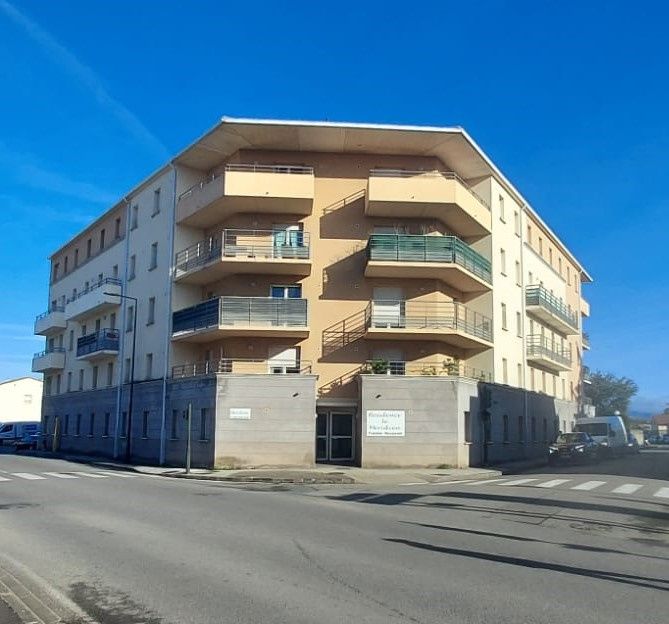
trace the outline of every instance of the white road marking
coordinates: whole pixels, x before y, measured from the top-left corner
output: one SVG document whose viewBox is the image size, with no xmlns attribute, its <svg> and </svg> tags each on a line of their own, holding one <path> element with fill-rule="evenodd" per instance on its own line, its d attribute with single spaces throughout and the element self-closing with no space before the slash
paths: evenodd
<svg viewBox="0 0 669 624">
<path fill-rule="evenodd" d="M 483 480 L 478 480 L 470 484 L 473 485 L 485 485 L 493 483 L 501 484 L 506 481 L 508 481 L 508 479 L 481 479 Z"/>
<path fill-rule="evenodd" d="M 455 484 L 470 483 L 475 481 L 477 480 L 448 480 L 444 481 L 441 481 L 432 483 L 435 485 L 444 485 Z"/>
<path fill-rule="evenodd" d="M 66 473 L 48 472 L 44 472 L 43 474 L 53 477 L 59 478 L 62 479 L 77 479 L 78 477 L 74 475 Z"/>
<path fill-rule="evenodd" d="M 589 481 L 580 484 L 571 488 L 573 490 L 583 490 L 587 491 L 595 489 L 605 484 L 605 481 Z"/>
<path fill-rule="evenodd" d="M 407 483 L 402 483 L 398 485 L 405 486 L 411 486 L 422 485 L 426 485 L 431 484 L 428 482 L 411 482 Z"/>
<path fill-rule="evenodd" d="M 538 480 L 538 478 L 524 478 L 526 479 L 521 479 L 510 481 L 504 484 L 505 485 L 510 486 L 523 485 L 528 483 L 533 482 Z"/>
<path fill-rule="evenodd" d="M 659 489 L 653 495 L 654 497 L 663 498 L 669 498 L 669 487 L 663 487 Z"/>
<path fill-rule="evenodd" d="M 612 490 L 612 493 L 617 494 L 631 494 L 639 490 L 644 485 L 636 484 L 625 484 Z"/>
<path fill-rule="evenodd" d="M 0 477 L 0 482 L 7 482 L 12 480 L 4 477 Z"/>
<path fill-rule="evenodd" d="M 12 477 L 13 476 L 28 480 L 43 480 L 47 478 L 40 475 L 39 475 L 31 473 L 12 473 Z"/>
<path fill-rule="evenodd" d="M 536 483 L 535 487 L 548 488 L 552 488 L 557 486 L 568 482 L 572 480 L 570 479 L 555 479 L 543 483 L 537 484 Z"/>
<path fill-rule="evenodd" d="M 139 475 L 121 472 L 111 471 L 98 471 L 98 474 L 108 476 L 112 476 L 122 478 L 134 478 L 138 476 Z"/>
<path fill-rule="evenodd" d="M 82 476 L 92 478 L 107 478 L 106 476 L 89 472 L 83 472 L 75 471 L 71 473 L 80 476 Z"/>
</svg>

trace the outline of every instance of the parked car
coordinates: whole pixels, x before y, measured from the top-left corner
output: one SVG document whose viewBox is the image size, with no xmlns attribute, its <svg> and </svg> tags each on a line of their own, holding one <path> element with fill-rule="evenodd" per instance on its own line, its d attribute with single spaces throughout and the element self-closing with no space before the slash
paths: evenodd
<svg viewBox="0 0 669 624">
<path fill-rule="evenodd" d="M 636 437 L 633 434 L 629 433 L 628 434 L 627 451 L 630 453 L 638 453 L 640 450 L 640 446 Z"/>
<path fill-rule="evenodd" d="M 38 421 L 34 421 L 30 422 L 4 422 L 0 427 L 0 445 L 5 444 L 13 444 L 22 439 L 27 434 L 36 433 L 40 428 L 42 424 Z"/>
<path fill-rule="evenodd" d="M 549 461 L 555 462 L 560 461 L 593 461 L 597 459 L 599 452 L 599 444 L 588 434 L 584 432 L 560 433 L 555 443 L 549 446 Z"/>
<path fill-rule="evenodd" d="M 15 441 L 14 444 L 15 450 L 37 450 L 40 446 L 42 438 L 42 433 L 39 427 L 35 432 L 26 432 L 20 439 Z"/>
<path fill-rule="evenodd" d="M 623 421 L 620 416 L 603 416 L 605 417 L 583 418 L 578 418 L 575 422 L 575 430 L 581 432 L 588 433 L 599 445 L 602 456 L 617 456 L 626 452 L 628 440 L 627 432 Z"/>
</svg>

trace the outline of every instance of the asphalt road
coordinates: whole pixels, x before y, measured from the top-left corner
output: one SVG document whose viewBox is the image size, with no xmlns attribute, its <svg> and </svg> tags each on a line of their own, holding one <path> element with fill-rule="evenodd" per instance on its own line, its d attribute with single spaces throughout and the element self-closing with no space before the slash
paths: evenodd
<svg viewBox="0 0 669 624">
<path fill-rule="evenodd" d="M 668 448 L 596 466 L 550 468 L 487 482 L 468 482 L 374 490 L 353 486 L 241 486 L 112 473 L 58 460 L 0 455 L 0 484 L 0 565 L 38 595 L 49 596 L 54 610 L 70 608 L 104 624 L 271 623 L 532 623 L 667 623 L 669 616 L 669 452 Z"/>
</svg>

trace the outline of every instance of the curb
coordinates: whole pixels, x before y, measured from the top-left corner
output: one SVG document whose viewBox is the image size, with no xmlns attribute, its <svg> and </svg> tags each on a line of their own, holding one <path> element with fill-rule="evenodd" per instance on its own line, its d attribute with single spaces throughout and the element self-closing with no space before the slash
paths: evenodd
<svg viewBox="0 0 669 624">
<path fill-rule="evenodd" d="M 236 483 L 263 483 L 286 484 L 352 484 L 361 483 L 348 476 L 327 477 L 296 477 L 292 478 L 284 477 L 266 477 L 205 475 L 179 473 L 175 474 L 165 474 L 160 476 L 182 479 L 201 480 Z"/>
</svg>

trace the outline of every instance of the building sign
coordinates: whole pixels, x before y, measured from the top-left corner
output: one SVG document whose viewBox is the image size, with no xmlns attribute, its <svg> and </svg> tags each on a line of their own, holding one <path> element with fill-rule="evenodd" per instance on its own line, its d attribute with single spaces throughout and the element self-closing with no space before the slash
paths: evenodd
<svg viewBox="0 0 669 624">
<path fill-rule="evenodd" d="M 229 418 L 232 419 L 251 420 L 251 408 L 229 408 Z"/>
<path fill-rule="evenodd" d="M 370 437 L 401 437 L 405 436 L 405 410 L 368 410 L 366 420 L 367 424 L 366 435 Z"/>
</svg>

